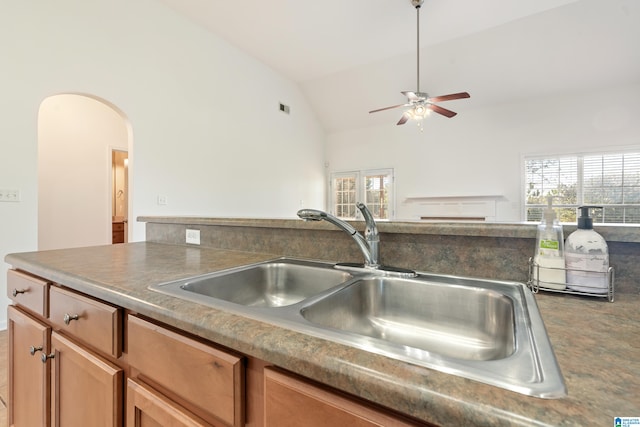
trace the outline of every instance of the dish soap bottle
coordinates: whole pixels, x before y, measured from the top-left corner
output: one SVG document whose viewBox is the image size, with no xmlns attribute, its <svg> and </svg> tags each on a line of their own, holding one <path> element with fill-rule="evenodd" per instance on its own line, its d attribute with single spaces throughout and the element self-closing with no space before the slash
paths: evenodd
<svg viewBox="0 0 640 427">
<path fill-rule="evenodd" d="M 537 227 L 536 250 L 534 261 L 533 279 L 538 282 L 540 287 L 561 290 L 566 289 L 566 280 L 565 261 L 563 229 L 558 220 L 555 212 L 552 207 L 553 196 L 547 196 L 547 204 L 542 221 Z"/>
<path fill-rule="evenodd" d="M 609 263 L 608 246 L 605 240 L 600 234 L 593 230 L 593 220 L 588 209 L 603 208 L 598 206 L 581 206 L 578 221 L 578 229 L 568 236 L 565 244 L 566 252 L 567 282 L 570 290 L 582 292 L 603 294 L 608 292 L 608 275 Z"/>
</svg>

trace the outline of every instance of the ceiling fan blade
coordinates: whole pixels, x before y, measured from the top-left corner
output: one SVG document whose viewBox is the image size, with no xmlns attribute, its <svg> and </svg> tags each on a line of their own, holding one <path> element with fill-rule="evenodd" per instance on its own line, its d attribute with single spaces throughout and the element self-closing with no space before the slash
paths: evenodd
<svg viewBox="0 0 640 427">
<path fill-rule="evenodd" d="M 400 120 L 398 121 L 397 125 L 402 125 L 406 123 L 410 118 L 410 116 L 408 112 L 405 112 L 402 116 Z"/>
<path fill-rule="evenodd" d="M 369 112 L 369 113 L 373 113 L 386 110 L 392 109 L 408 105 L 406 104 L 398 104 L 400 105 L 396 105 L 382 108 L 370 111 Z"/>
<path fill-rule="evenodd" d="M 422 99 L 424 98 L 419 97 L 415 92 L 411 91 L 402 91 L 404 92 L 400 92 L 404 95 L 411 101 L 417 101 Z"/>
<path fill-rule="evenodd" d="M 453 100 L 465 98 L 470 98 L 470 97 L 469 93 L 465 92 L 460 92 L 462 93 L 457 93 L 453 94 L 445 95 L 434 97 L 430 97 L 429 100 L 431 102 L 440 102 Z"/>
<path fill-rule="evenodd" d="M 437 113 L 447 117 L 450 118 L 454 117 L 457 113 L 434 104 L 431 104 L 426 107 Z"/>
</svg>

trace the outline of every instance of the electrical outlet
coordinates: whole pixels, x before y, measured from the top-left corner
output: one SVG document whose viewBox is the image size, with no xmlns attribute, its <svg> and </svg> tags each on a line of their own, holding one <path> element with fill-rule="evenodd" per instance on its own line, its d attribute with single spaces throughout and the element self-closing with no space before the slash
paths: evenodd
<svg viewBox="0 0 640 427">
<path fill-rule="evenodd" d="M 0 202 L 20 202 L 20 191 L 16 189 L 0 189 Z"/>
<path fill-rule="evenodd" d="M 157 204 L 160 205 L 167 205 L 168 203 L 168 199 L 166 195 L 158 195 L 157 198 Z"/>
<path fill-rule="evenodd" d="M 188 229 L 186 229 L 186 242 L 187 244 L 191 244 L 200 245 L 200 230 Z"/>
</svg>

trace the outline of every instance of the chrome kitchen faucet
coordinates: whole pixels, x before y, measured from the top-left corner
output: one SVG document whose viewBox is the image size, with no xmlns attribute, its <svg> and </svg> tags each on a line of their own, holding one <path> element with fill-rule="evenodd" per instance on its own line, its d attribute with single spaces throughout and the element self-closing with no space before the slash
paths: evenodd
<svg viewBox="0 0 640 427">
<path fill-rule="evenodd" d="M 365 220 L 365 227 L 364 237 L 351 225 L 323 211 L 311 209 L 303 209 L 298 211 L 297 214 L 301 219 L 308 221 L 319 221 L 324 220 L 331 223 L 349 234 L 355 240 L 362 252 L 365 258 L 365 268 L 378 269 L 379 265 L 379 236 L 376 224 L 372 214 L 363 203 L 359 202 L 356 205 L 361 212 Z"/>
</svg>

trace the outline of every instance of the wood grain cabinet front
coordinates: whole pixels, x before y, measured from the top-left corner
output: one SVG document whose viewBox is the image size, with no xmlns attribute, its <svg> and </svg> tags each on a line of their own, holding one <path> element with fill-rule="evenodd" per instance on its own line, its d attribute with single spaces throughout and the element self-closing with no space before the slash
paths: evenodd
<svg viewBox="0 0 640 427">
<path fill-rule="evenodd" d="M 51 379 L 52 401 L 51 405 L 52 425 L 58 427 L 117 427 L 123 425 L 123 370 L 96 355 L 58 333 L 53 332 L 51 341 L 52 351 L 47 362 L 51 364 Z"/>
<path fill-rule="evenodd" d="M 132 379 L 128 379 L 127 384 L 127 427 L 161 427 L 174 426 L 179 427 L 207 427 L 211 425 L 189 412 L 153 389 L 144 384 Z"/>
<path fill-rule="evenodd" d="M 120 357 L 122 350 L 122 309 L 59 287 L 51 286 L 49 294 L 49 318 L 57 330 L 63 331 L 82 341 L 98 351 L 116 358 Z"/>
<path fill-rule="evenodd" d="M 339 426 L 360 427 L 395 427 L 424 426 L 424 424 L 413 422 L 398 415 L 319 385 L 307 380 L 274 368 L 267 367 L 264 371 L 264 377 L 265 427 L 296 427 L 300 426 L 311 427 Z"/>
<path fill-rule="evenodd" d="M 11 299 L 14 304 L 22 306 L 40 316 L 45 317 L 48 315 L 48 290 L 50 282 L 17 270 L 8 270 L 7 275 L 7 296 Z"/>
<path fill-rule="evenodd" d="M 50 338 L 51 328 L 27 314 L 22 310 L 13 306 L 8 307 L 8 340 L 9 345 L 8 358 L 9 381 L 8 398 L 8 420 L 9 426 L 19 427 L 38 426 L 50 426 L 50 371 L 48 365 L 41 362 L 41 354 L 48 354 L 50 350 Z"/>
<path fill-rule="evenodd" d="M 130 367 L 137 372 L 136 379 L 150 386 L 171 400 L 212 425 L 240 427 L 244 425 L 245 407 L 245 376 L 244 357 L 196 340 L 140 318 L 130 315 L 127 319 L 127 339 L 128 359 Z"/>
<path fill-rule="evenodd" d="M 62 427 L 84 427 L 88 426 L 121 427 L 124 421 L 124 368 L 117 365 L 122 350 L 122 309 L 53 285 L 48 281 L 11 269 L 8 274 L 8 287 L 17 291 L 8 291 L 15 305 L 8 306 L 9 350 L 9 425 L 13 427 L 49 426 Z"/>
</svg>

